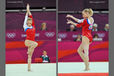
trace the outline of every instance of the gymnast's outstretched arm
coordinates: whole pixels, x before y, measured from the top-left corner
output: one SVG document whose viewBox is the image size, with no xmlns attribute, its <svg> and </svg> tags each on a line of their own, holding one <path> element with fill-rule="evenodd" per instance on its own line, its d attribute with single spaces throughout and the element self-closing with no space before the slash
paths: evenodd
<svg viewBox="0 0 114 76">
<path fill-rule="evenodd" d="M 77 22 L 78 23 L 82 23 L 84 19 L 80 19 L 76 18 L 73 16 L 68 14 L 68 15 L 65 17 L 70 18 Z"/>
</svg>

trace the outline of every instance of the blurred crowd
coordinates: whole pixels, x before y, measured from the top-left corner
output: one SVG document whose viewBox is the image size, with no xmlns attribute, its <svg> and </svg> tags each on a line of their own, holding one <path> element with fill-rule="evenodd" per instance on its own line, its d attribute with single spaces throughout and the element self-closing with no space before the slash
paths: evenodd
<svg viewBox="0 0 114 76">
<path fill-rule="evenodd" d="M 93 26 L 92 30 L 93 32 L 102 31 L 100 30 L 108 32 L 109 30 L 109 24 L 105 24 L 104 28 L 103 29 L 99 29 L 98 26 L 100 26 L 96 23 L 94 23 Z M 77 29 L 74 25 L 70 25 L 69 29 L 66 29 L 66 31 L 74 32 L 78 30 Z M 41 31 L 47 31 L 48 30 L 47 27 L 46 21 L 45 23 L 44 21 L 41 25 Z M 96 33 L 95 35 L 94 33 L 93 40 L 94 41 L 102 41 L 103 39 L 99 37 L 100 36 Z M 75 37 L 74 41 L 81 41 L 82 39 L 82 37 L 79 33 L 76 38 Z M 59 38 L 58 41 L 61 41 Z"/>
<path fill-rule="evenodd" d="M 103 39 L 99 37 L 100 36 L 96 33 L 95 35 L 94 33 L 93 40 L 94 41 L 102 41 Z M 71 31 L 69 32 L 77 31 L 77 29 L 74 25 L 70 25 L 69 29 L 66 29 L 66 31 Z M 98 26 L 99 26 L 96 22 L 95 24 L 94 22 L 92 31 L 95 32 L 99 31 Z M 104 28 L 101 30 L 104 31 L 108 32 L 109 30 L 109 24 L 105 24 Z M 82 39 L 82 35 L 78 34 L 76 38 L 76 39 L 73 40 L 75 41 L 81 41 Z"/>
<path fill-rule="evenodd" d="M 70 25 L 69 29 L 66 29 L 66 31 L 77 31 L 77 29 L 74 25 Z M 96 22 L 95 24 L 94 22 L 92 31 L 99 31 L 98 26 L 99 26 Z M 105 31 L 109 31 L 109 24 L 105 24 L 104 28 L 100 30 Z"/>
</svg>

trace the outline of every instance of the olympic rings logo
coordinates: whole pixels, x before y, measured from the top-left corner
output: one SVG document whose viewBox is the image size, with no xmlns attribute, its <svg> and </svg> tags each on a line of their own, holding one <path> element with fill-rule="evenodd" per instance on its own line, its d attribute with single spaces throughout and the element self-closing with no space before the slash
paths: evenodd
<svg viewBox="0 0 114 76">
<path fill-rule="evenodd" d="M 45 36 L 50 37 L 54 37 L 55 33 L 53 32 L 47 32 L 46 31 Z"/>
<path fill-rule="evenodd" d="M 101 37 L 105 37 L 105 33 L 98 33 L 98 36 Z"/>
<path fill-rule="evenodd" d="M 16 33 L 7 33 L 6 37 L 7 36 L 9 38 L 14 38 L 16 35 Z"/>
<path fill-rule="evenodd" d="M 26 34 L 21 34 L 21 37 L 26 37 Z"/>
<path fill-rule="evenodd" d="M 64 38 L 63 39 L 67 37 L 67 34 L 65 33 L 60 33 L 62 34 L 58 34 L 59 39 L 60 38 Z"/>
<path fill-rule="evenodd" d="M 72 38 L 76 38 L 78 36 L 73 34 L 72 37 Z"/>
</svg>

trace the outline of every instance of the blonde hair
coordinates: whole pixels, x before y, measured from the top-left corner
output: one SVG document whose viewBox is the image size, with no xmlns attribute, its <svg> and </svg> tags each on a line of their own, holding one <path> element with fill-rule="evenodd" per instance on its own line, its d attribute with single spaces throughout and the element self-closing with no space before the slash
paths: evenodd
<svg viewBox="0 0 114 76">
<path fill-rule="evenodd" d="M 28 17 L 27 21 L 32 21 L 32 18 Z"/>
<path fill-rule="evenodd" d="M 44 21 L 41 25 L 41 30 L 43 27 L 43 25 L 47 25 L 46 24 Z"/>
<path fill-rule="evenodd" d="M 42 25 L 46 25 L 46 23 L 44 21 L 41 25 L 44 26 Z"/>
<path fill-rule="evenodd" d="M 43 54 L 45 51 L 47 54 L 47 51 L 43 50 Z"/>
<path fill-rule="evenodd" d="M 84 12 L 89 12 L 87 13 L 91 16 L 93 16 L 93 10 L 91 8 L 87 8 L 82 11 Z"/>
</svg>

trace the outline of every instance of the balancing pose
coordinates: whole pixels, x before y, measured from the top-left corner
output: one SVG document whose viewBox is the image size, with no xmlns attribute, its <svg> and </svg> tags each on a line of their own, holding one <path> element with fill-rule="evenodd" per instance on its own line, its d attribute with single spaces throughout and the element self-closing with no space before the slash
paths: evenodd
<svg viewBox="0 0 114 76">
<path fill-rule="evenodd" d="M 77 27 L 82 27 L 82 42 L 79 47 L 78 50 L 78 52 L 83 61 L 84 61 L 85 65 L 85 71 L 86 71 L 90 70 L 89 65 L 89 55 L 88 57 L 89 51 L 89 45 L 92 41 L 93 38 L 92 37 L 91 30 L 92 32 L 92 26 L 94 22 L 94 19 L 92 18 L 93 14 L 93 10 L 91 9 L 84 9 L 82 12 L 83 19 L 78 19 L 72 16 L 73 15 L 68 15 L 65 17 L 70 18 L 77 22 L 77 23 L 74 22 L 68 19 L 66 20 L 68 21 L 67 24 L 71 24 L 76 26 Z M 84 49 L 84 53 L 83 51 Z"/>
<path fill-rule="evenodd" d="M 26 8 L 27 10 L 25 18 L 23 27 L 25 32 L 26 32 L 27 37 L 26 38 L 25 42 L 25 46 L 28 47 L 28 53 L 27 51 L 28 57 L 28 71 L 31 71 L 31 67 L 32 55 L 34 51 L 35 47 L 36 48 L 38 44 L 39 43 L 35 42 L 35 26 L 32 15 L 29 8 L 30 8 L 29 4 L 28 3 Z"/>
</svg>

